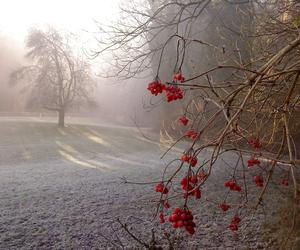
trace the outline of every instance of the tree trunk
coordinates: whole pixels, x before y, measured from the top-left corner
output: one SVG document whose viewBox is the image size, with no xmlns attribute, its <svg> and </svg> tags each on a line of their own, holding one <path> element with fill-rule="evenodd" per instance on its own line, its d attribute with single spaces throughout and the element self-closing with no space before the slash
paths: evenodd
<svg viewBox="0 0 300 250">
<path fill-rule="evenodd" d="M 64 127 L 64 125 L 65 121 L 64 123 L 65 117 L 65 110 L 63 109 L 61 109 L 57 112 L 59 113 L 58 118 L 58 126 L 60 127 Z"/>
</svg>

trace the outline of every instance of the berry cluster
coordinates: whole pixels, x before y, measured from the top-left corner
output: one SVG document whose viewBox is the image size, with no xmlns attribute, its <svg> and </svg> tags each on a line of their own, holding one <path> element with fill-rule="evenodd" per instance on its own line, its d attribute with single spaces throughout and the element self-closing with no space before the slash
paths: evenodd
<svg viewBox="0 0 300 250">
<path fill-rule="evenodd" d="M 225 187 L 228 187 L 230 190 L 239 191 L 237 192 L 241 191 L 241 187 L 234 181 L 232 180 L 230 181 L 226 181 L 224 184 Z"/>
<path fill-rule="evenodd" d="M 252 146 L 254 149 L 258 149 L 262 147 L 262 146 L 259 141 L 259 140 L 254 138 L 250 138 L 248 141 L 248 144 Z"/>
<path fill-rule="evenodd" d="M 193 216 L 191 211 L 186 209 L 182 209 L 178 207 L 179 208 L 175 208 L 171 215 L 169 216 L 169 220 L 172 224 L 173 228 L 180 228 L 185 227 L 186 231 L 191 234 L 194 234 L 195 232 L 195 224 L 193 221 Z"/>
<path fill-rule="evenodd" d="M 176 86 L 172 86 L 173 85 L 169 86 L 166 86 L 164 89 L 166 93 L 167 101 L 168 102 L 174 101 L 178 99 L 182 99 L 183 97 L 183 90 L 180 88 Z"/>
<path fill-rule="evenodd" d="M 195 167 L 197 163 L 198 162 L 197 157 L 191 157 L 191 156 L 187 154 L 183 154 L 181 157 L 181 159 L 183 162 L 187 162 L 188 163 L 193 167 Z"/>
<path fill-rule="evenodd" d="M 192 129 L 191 129 L 187 131 L 186 130 L 185 136 L 186 136 L 194 140 L 198 139 L 200 135 L 198 135 L 200 134 L 196 132 Z"/>
<path fill-rule="evenodd" d="M 199 187 L 196 188 L 196 186 L 198 182 L 197 176 L 195 174 L 194 176 L 188 177 L 183 177 L 180 183 L 181 184 L 181 188 L 186 191 L 184 194 L 184 198 L 186 198 L 190 195 L 196 196 L 195 197 L 196 199 L 200 199 L 201 197 L 201 191 Z"/>
<path fill-rule="evenodd" d="M 254 181 L 257 187 L 263 187 L 264 183 L 263 177 L 260 175 L 255 175 L 253 178 Z"/>
<path fill-rule="evenodd" d="M 150 83 L 149 84 L 147 88 L 151 93 L 152 94 L 156 96 L 161 93 L 162 93 L 165 87 L 165 85 L 155 80 L 156 81 L 154 81 Z"/>
<path fill-rule="evenodd" d="M 225 213 L 230 207 L 230 206 L 224 202 L 219 204 L 219 208 L 221 208 Z"/>
<path fill-rule="evenodd" d="M 239 230 L 238 229 L 238 224 L 239 224 L 241 220 L 236 214 L 232 219 L 231 224 L 229 226 L 230 230 L 235 231 Z"/>
<path fill-rule="evenodd" d="M 176 81 L 184 82 L 185 80 L 185 79 L 181 73 L 177 73 L 173 75 L 173 80 Z"/>
<path fill-rule="evenodd" d="M 255 165 L 259 165 L 261 162 L 257 159 L 256 159 L 252 158 L 254 159 L 249 159 L 247 162 L 248 167 L 251 167 Z"/>
<path fill-rule="evenodd" d="M 188 124 L 189 120 L 184 116 L 183 116 L 179 118 L 179 122 L 183 125 L 186 126 Z"/>
<path fill-rule="evenodd" d="M 181 161 L 185 162 L 189 162 L 191 158 L 191 156 L 187 154 L 183 154 L 181 157 Z"/>
<path fill-rule="evenodd" d="M 167 102 L 176 101 L 174 100 L 182 99 L 183 97 L 183 91 L 181 88 L 172 85 L 168 86 L 165 85 L 156 80 L 152 81 L 154 82 L 149 83 L 147 88 L 151 93 L 152 94 L 156 96 L 164 91 L 165 91 Z"/>
<path fill-rule="evenodd" d="M 168 188 L 163 185 L 165 184 L 161 183 L 158 183 L 155 188 L 155 191 L 158 192 L 165 194 L 169 193 L 168 192 Z"/>
</svg>

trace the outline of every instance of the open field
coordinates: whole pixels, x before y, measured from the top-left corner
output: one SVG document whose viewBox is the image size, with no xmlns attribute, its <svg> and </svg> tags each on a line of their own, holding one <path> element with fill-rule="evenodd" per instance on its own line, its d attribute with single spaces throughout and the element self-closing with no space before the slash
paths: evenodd
<svg viewBox="0 0 300 250">
<path fill-rule="evenodd" d="M 77 124 L 69 125 L 64 129 L 58 129 L 54 123 L 32 118 L 0 118 L 0 249 L 108 249 L 108 239 L 114 241 L 113 227 L 115 219 L 119 218 L 129 224 L 133 223 L 142 237 L 149 238 L 149 230 L 158 223 L 151 220 L 155 206 L 153 202 L 157 196 L 153 191 L 153 185 L 124 185 L 119 177 L 126 176 L 129 180 L 143 181 L 158 180 L 163 169 L 163 163 L 177 156 L 180 149 L 175 148 L 165 160 L 161 161 L 158 157 L 166 150 L 157 143 L 148 140 L 143 137 L 134 128 L 101 126 Z M 230 218 L 215 210 L 215 205 L 204 201 L 212 196 L 216 201 L 222 193 L 222 176 L 228 170 L 220 164 L 219 169 L 213 173 L 212 184 L 208 184 L 209 192 L 205 193 L 196 210 L 196 219 L 199 223 L 199 227 L 196 237 L 189 237 L 184 240 L 190 249 L 224 249 L 258 247 L 263 247 L 256 233 L 261 228 L 263 214 L 257 216 L 256 221 L 244 229 L 250 231 L 243 239 L 227 230 L 226 225 Z M 131 244 L 123 231 L 118 232 L 125 245 Z M 230 162 L 231 155 L 224 155 L 224 159 Z M 244 221 L 252 219 L 250 215 Z"/>
</svg>

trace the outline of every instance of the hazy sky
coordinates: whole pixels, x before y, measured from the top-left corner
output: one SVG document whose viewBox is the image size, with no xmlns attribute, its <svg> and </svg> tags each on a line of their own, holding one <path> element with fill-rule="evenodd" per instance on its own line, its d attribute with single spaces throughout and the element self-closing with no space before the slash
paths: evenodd
<svg viewBox="0 0 300 250">
<path fill-rule="evenodd" d="M 28 29 L 34 25 L 52 24 L 72 31 L 79 31 L 84 29 L 95 30 L 95 25 L 93 19 L 102 22 L 112 20 L 115 16 L 118 10 L 118 2 L 121 0 L 6 0 L 1 1 L 0 16 L 0 33 L 13 37 L 23 42 Z"/>
</svg>

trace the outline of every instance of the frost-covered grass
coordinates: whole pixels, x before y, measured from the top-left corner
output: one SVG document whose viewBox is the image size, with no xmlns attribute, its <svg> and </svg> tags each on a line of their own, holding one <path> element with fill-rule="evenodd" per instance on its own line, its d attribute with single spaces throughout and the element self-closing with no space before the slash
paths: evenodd
<svg viewBox="0 0 300 250">
<path fill-rule="evenodd" d="M 70 125 L 63 129 L 58 129 L 54 123 L 37 121 L 28 118 L 24 119 L 2 118 L 0 124 L 0 249 L 69 249 L 73 247 L 77 249 L 105 248 L 105 243 L 101 237 L 102 233 L 110 231 L 110 225 L 115 218 L 122 217 L 125 221 L 129 215 L 139 215 L 146 213 L 150 217 L 150 211 L 147 207 L 146 201 L 153 188 L 148 186 L 135 186 L 122 184 L 120 177 L 126 176 L 132 180 L 143 181 L 158 178 L 160 174 L 159 157 L 163 149 L 156 143 L 147 140 L 138 133 L 136 129 L 104 126 Z"/>
<path fill-rule="evenodd" d="M 134 242 L 126 234 L 115 227 L 116 217 L 135 228 L 135 234 L 149 240 L 151 227 L 160 230 L 161 226 L 152 218 L 158 196 L 153 190 L 153 185 L 124 185 L 120 177 L 125 176 L 130 180 L 141 182 L 159 180 L 165 163 L 178 156 L 182 149 L 174 148 L 164 160 L 160 160 L 160 156 L 166 149 L 157 142 L 147 140 L 134 128 L 103 125 L 85 125 L 79 120 L 63 129 L 59 129 L 51 119 L 27 118 L 18 118 L 0 118 L 0 249 L 106 249 L 110 246 L 117 247 L 108 243 L 117 239 L 115 235 L 119 236 L 125 245 L 132 245 L 128 249 L 133 249 Z M 222 201 L 225 192 L 223 188 L 224 176 L 228 174 L 228 166 L 223 164 L 223 160 L 230 163 L 233 155 L 227 154 L 215 167 L 207 187 L 203 189 L 203 198 L 198 202 L 191 201 L 197 224 L 197 232 L 195 237 L 185 237 L 185 247 L 180 249 L 199 249 L 218 248 L 239 249 L 256 248 L 259 241 L 255 229 L 259 231 L 263 216 L 258 214 L 255 221 L 243 229 L 244 235 L 234 235 L 226 229 L 231 214 L 225 215 L 218 210 L 215 202 Z M 252 219 L 244 218 L 245 225 Z M 154 140 L 156 135 L 151 135 Z"/>
</svg>

